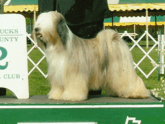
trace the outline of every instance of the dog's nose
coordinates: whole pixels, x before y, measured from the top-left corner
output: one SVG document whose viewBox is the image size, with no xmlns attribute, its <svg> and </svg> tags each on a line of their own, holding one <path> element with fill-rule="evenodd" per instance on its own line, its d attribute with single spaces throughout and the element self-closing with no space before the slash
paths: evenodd
<svg viewBox="0 0 165 124">
<path fill-rule="evenodd" d="M 39 32 L 40 28 L 36 27 L 38 28 L 35 28 L 35 31 L 36 33 Z"/>
</svg>

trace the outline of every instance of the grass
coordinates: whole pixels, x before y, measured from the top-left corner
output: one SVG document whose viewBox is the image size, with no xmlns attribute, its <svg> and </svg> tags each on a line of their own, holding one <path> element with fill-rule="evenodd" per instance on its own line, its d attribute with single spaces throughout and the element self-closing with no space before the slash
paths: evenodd
<svg viewBox="0 0 165 124">
<path fill-rule="evenodd" d="M 50 88 L 47 79 L 42 76 L 40 72 L 36 69 L 29 75 L 29 89 L 30 95 L 45 95 L 49 92 Z M 165 98 L 165 85 L 164 80 L 162 77 L 160 81 L 157 80 L 157 75 L 158 69 L 157 69 L 152 73 L 148 79 L 136 68 L 136 71 L 138 75 L 142 78 L 147 88 L 155 92 L 157 96 L 161 96 L 161 97 Z M 141 63 L 139 66 L 144 72 L 148 74 L 153 68 L 153 64 L 152 66 L 151 62 L 152 61 L 147 58 L 145 58 Z M 144 55 L 144 53 L 137 47 L 135 47 L 131 52 L 133 56 L 133 58 L 136 64 Z M 42 54 L 38 49 L 34 49 L 29 55 L 30 58 L 36 63 L 42 58 Z M 155 47 L 153 51 L 149 54 L 157 64 L 158 61 L 158 54 L 157 47 Z M 39 65 L 40 68 L 46 75 L 47 71 L 47 66 L 46 59 L 44 59 Z M 145 41 L 140 41 L 139 45 L 140 44 L 142 46 L 143 50 L 147 51 L 151 49 L 153 42 L 150 43 L 150 47 L 147 49 L 145 46 Z M 28 71 L 29 71 L 33 68 L 33 64 L 28 60 Z M 7 95 L 11 95 L 12 93 L 9 91 L 7 91 Z M 28 44 L 28 51 L 31 47 L 30 44 L 29 46 Z M 132 43 L 128 43 L 129 46 L 132 46 Z"/>
</svg>

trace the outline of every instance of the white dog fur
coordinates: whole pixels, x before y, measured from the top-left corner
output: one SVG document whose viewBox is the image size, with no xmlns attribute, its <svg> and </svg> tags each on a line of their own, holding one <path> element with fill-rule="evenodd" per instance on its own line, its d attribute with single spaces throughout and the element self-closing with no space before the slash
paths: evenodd
<svg viewBox="0 0 165 124">
<path fill-rule="evenodd" d="M 95 38 L 91 39 L 83 39 L 74 35 L 68 27 L 64 18 L 60 13 L 56 12 L 49 12 L 40 14 L 35 24 L 33 35 L 37 41 L 38 45 L 44 49 L 46 54 L 48 65 L 48 77 L 51 87 L 51 89 L 48 95 L 49 99 L 61 100 L 78 101 L 87 99 L 89 90 L 94 90 L 103 89 L 107 95 L 128 98 L 146 98 L 150 96 L 150 92 L 146 88 L 142 80 L 136 73 L 134 69 L 132 56 L 127 45 L 120 37 L 117 32 L 109 29 L 99 32 Z"/>
</svg>

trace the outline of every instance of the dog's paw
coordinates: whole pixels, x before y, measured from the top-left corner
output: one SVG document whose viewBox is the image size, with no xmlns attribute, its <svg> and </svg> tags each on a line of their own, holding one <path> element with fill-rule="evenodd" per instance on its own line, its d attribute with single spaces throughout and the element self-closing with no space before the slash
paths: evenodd
<svg viewBox="0 0 165 124">
<path fill-rule="evenodd" d="M 132 93 L 128 94 L 124 96 L 125 98 L 134 99 L 146 99 L 151 96 L 151 95 L 150 91 L 146 89 L 146 91 L 145 89 L 142 93 L 142 91 L 140 92 L 136 92 L 136 91 Z"/>
<path fill-rule="evenodd" d="M 54 100 L 61 100 L 62 91 L 60 90 L 51 90 L 48 94 L 48 98 Z"/>
<path fill-rule="evenodd" d="M 77 93 L 65 91 L 62 95 L 61 98 L 62 100 L 67 101 L 82 101 L 87 99 L 87 94 L 83 93 Z"/>
</svg>

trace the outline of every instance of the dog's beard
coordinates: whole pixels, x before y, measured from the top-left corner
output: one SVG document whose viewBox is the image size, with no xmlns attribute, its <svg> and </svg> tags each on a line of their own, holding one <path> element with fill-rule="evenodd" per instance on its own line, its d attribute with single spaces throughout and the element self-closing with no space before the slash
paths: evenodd
<svg viewBox="0 0 165 124">
<path fill-rule="evenodd" d="M 44 46 L 44 48 L 47 48 L 47 43 L 43 37 L 44 36 L 40 33 L 35 33 L 35 38 L 36 36 L 38 46 Z"/>
<path fill-rule="evenodd" d="M 41 45 L 42 43 L 46 50 L 47 47 L 47 43 L 42 39 L 39 39 L 39 43 L 40 41 Z"/>
</svg>

